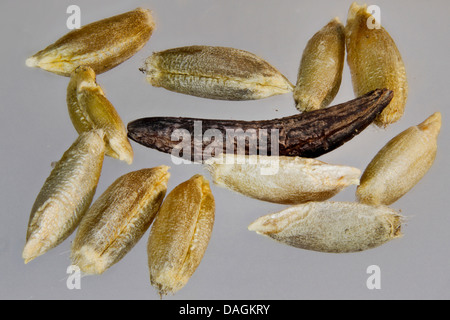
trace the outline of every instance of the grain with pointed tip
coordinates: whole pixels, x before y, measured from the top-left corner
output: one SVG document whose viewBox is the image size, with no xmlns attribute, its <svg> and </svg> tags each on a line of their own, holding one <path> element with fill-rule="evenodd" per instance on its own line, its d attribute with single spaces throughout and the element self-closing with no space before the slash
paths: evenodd
<svg viewBox="0 0 450 320">
<path fill-rule="evenodd" d="M 169 175 L 167 166 L 160 166 L 149 169 L 143 169 L 128 173 L 120 177 L 95 201 L 82 220 L 72 245 L 71 258 L 73 264 L 78 266 L 84 274 L 101 274 L 118 262 L 136 245 L 151 224 L 162 202 L 166 192 Z"/>
<path fill-rule="evenodd" d="M 297 109 L 300 111 L 310 111 L 327 107 L 333 100 L 337 94 L 341 84 L 345 53 L 345 39 L 344 26 L 337 17 L 335 18 L 315 34 L 308 42 L 303 52 L 298 73 L 297 82 L 293 94 Z"/>
<path fill-rule="evenodd" d="M 26 60 L 26 65 L 30 67 L 37 67 L 56 74 L 69 77 L 76 68 L 82 65 L 89 66 L 98 74 L 105 72 L 113 68 L 127 60 L 144 47 L 150 38 L 155 27 L 155 23 L 149 10 L 140 8 L 131 11 L 98 21 L 94 22 L 72 31 L 44 49 L 38 52 Z"/>
<path fill-rule="evenodd" d="M 154 53 L 145 61 L 145 66 L 140 70 L 146 73 L 146 79 L 152 86 L 164 88 L 171 91 L 205 98 L 223 100 L 250 100 L 266 98 L 272 96 L 292 92 L 293 86 L 277 69 L 263 59 L 252 53 L 243 50 L 226 47 L 202 46 L 201 45 L 176 48 Z"/>
<path fill-rule="evenodd" d="M 56 164 L 38 195 L 32 208 L 28 226 L 26 241 L 22 256 L 26 263 L 54 248 L 71 235 L 90 206 L 97 187 L 103 163 L 105 148 L 103 139 L 104 135 L 100 129 L 81 134 Z"/>
<path fill-rule="evenodd" d="M 169 117 L 154 117 L 137 119 L 127 124 L 129 138 L 145 146 L 192 161 L 205 160 L 212 156 L 224 153 L 238 153 L 242 139 L 239 137 L 244 137 L 246 141 L 256 141 L 256 149 L 253 153 L 271 155 L 273 149 L 278 150 L 275 155 L 315 158 L 336 149 L 363 131 L 390 102 L 393 95 L 392 91 L 385 89 L 379 89 L 347 102 L 324 109 L 315 110 L 310 112 L 296 114 L 292 116 L 269 120 L 251 121 Z M 201 150 L 196 145 L 198 138 L 194 136 L 195 123 L 201 122 L 202 134 L 211 129 L 216 132 L 220 132 L 221 136 L 216 142 L 218 146 L 211 151 L 211 142 L 206 139 L 200 141 Z M 173 139 L 174 134 L 179 135 L 179 131 L 186 131 L 192 134 L 187 140 L 188 148 L 191 143 L 191 152 L 180 152 L 180 143 L 178 139 Z M 236 132 L 255 132 L 255 138 L 248 139 L 244 136 L 236 134 L 230 141 L 219 141 L 225 137 L 230 136 L 229 131 Z M 266 130 L 266 142 L 262 141 L 260 132 Z M 245 147 L 245 154 L 251 154 L 253 148 Z M 277 143 L 279 147 L 273 148 L 271 143 Z M 198 151 L 201 151 L 201 157 L 197 157 Z"/>
<path fill-rule="evenodd" d="M 85 66 L 80 66 L 72 74 L 67 90 L 67 103 L 70 118 L 75 128 L 78 133 L 100 128 L 105 132 L 106 148 L 106 155 L 116 158 L 131 164 L 133 161 L 133 150 L 127 136 L 127 131 L 125 126 L 115 108 L 106 97 L 101 87 L 97 84 L 95 72 L 92 68 Z"/>
<path fill-rule="evenodd" d="M 383 204 L 389 205 L 395 202 L 402 197 L 418 183 L 430 169 L 434 162 L 437 152 L 437 141 L 441 126 L 441 114 L 438 111 L 416 126 L 412 126 L 399 134 L 389 141 L 376 155 L 371 161 L 365 170 L 361 178 L 361 183 L 356 192 L 357 197 L 360 202 L 375 205 Z"/>
<path fill-rule="evenodd" d="M 209 186 L 209 182 L 201 175 L 196 175 L 173 189 L 164 201 L 151 229 L 148 241 L 148 261 L 151 283 L 158 291 L 160 295 L 174 294 L 185 286 L 201 262 L 209 242 L 214 224 L 215 202 Z"/>
<path fill-rule="evenodd" d="M 394 41 L 389 34 L 383 27 L 370 29 L 367 27 L 368 19 L 374 18 L 367 11 L 367 5 L 361 6 L 353 2 L 349 10 L 347 22 L 345 29 L 347 56 L 347 60 L 351 75 L 355 95 L 359 96 L 377 88 L 386 88 L 394 91 L 394 96 L 388 107 L 375 119 L 374 124 L 380 127 L 385 127 L 398 121 L 404 113 L 408 92 L 408 86 L 405 66 L 400 53 Z"/>
<path fill-rule="evenodd" d="M 310 201 L 321 201 L 329 199 L 348 186 L 354 184 L 359 184 L 360 170 L 356 168 L 346 166 L 329 164 L 315 159 L 296 157 L 256 156 L 228 155 L 211 158 L 205 162 L 205 168 L 211 173 L 214 183 L 218 185 L 255 199 L 282 204 L 298 204 Z"/>
<path fill-rule="evenodd" d="M 302 249 L 330 253 L 347 253 L 365 251 L 382 245 L 401 236 L 402 217 L 395 211 L 385 206 L 370 206 L 365 204 L 348 202 L 335 202 L 326 201 L 322 202 L 310 202 L 288 208 L 279 212 L 263 216 L 259 218 L 249 225 L 248 229 L 284 244 Z"/>
</svg>

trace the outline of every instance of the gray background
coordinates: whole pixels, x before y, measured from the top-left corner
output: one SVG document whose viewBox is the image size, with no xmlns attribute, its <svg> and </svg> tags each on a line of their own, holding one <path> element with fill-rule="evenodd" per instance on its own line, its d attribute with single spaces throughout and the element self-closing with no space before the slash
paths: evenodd
<svg viewBox="0 0 450 320">
<path fill-rule="evenodd" d="M 0 61 L 1 124 L 0 153 L 1 200 L 0 217 L 0 299 L 160 299 L 149 283 L 146 248 L 148 232 L 127 256 L 101 276 L 82 277 L 80 290 L 68 290 L 66 284 L 70 245 L 73 235 L 58 247 L 24 266 L 21 256 L 29 215 L 34 200 L 51 170 L 51 162 L 57 161 L 77 137 L 68 115 L 65 99 L 68 78 L 24 66 L 26 58 L 66 34 L 67 6 L 75 3 L 81 7 L 82 25 L 143 6 L 152 10 L 157 23 L 157 29 L 144 49 L 123 64 L 97 78 L 125 123 L 145 116 L 181 116 L 235 119 L 270 119 L 297 113 L 290 94 L 257 101 L 237 102 L 215 101 L 178 94 L 149 86 L 138 69 L 152 52 L 180 46 L 198 44 L 228 46 L 250 51 L 266 59 L 295 84 L 301 54 L 309 38 L 336 15 L 345 22 L 351 1 L 181 1 L 150 0 L 146 1 L 21 1 L 3 0 L 0 5 L 1 56 Z M 339 255 L 305 251 L 282 245 L 247 230 L 247 226 L 257 218 L 286 207 L 248 198 L 212 185 L 217 207 L 213 235 L 203 261 L 187 285 L 175 295 L 167 299 L 450 299 L 449 247 L 450 241 L 449 189 L 448 108 L 448 98 L 450 1 L 376 1 L 381 10 L 381 22 L 395 40 L 406 64 L 410 89 L 405 115 L 400 121 L 386 129 L 370 127 L 342 147 L 319 158 L 330 163 L 351 165 L 363 169 L 382 146 L 398 133 L 420 122 L 436 111 L 441 111 L 443 118 L 438 155 L 433 167 L 415 188 L 392 206 L 408 218 L 403 230 L 404 236 L 381 247 L 360 253 Z M 95 199 L 119 176 L 131 171 L 163 164 L 171 166 L 170 190 L 196 173 L 208 174 L 198 165 L 172 165 L 170 156 L 133 143 L 135 157 L 132 166 L 106 157 Z M 381 267 L 381 290 L 370 290 L 366 287 L 367 267 L 374 264 Z M 345 65 L 341 90 L 332 105 L 354 98 L 348 69 Z M 332 198 L 339 201 L 354 201 L 355 185 Z"/>
</svg>

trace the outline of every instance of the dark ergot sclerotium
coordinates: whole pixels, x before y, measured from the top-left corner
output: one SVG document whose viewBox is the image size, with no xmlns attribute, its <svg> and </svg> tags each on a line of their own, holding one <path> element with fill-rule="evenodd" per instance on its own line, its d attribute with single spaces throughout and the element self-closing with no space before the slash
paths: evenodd
<svg viewBox="0 0 450 320">
<path fill-rule="evenodd" d="M 344 103 L 327 108 L 277 119 L 257 121 L 222 120 L 170 117 L 155 117 L 138 119 L 129 123 L 127 127 L 129 138 L 147 147 L 195 162 L 203 162 L 212 156 L 216 156 L 222 153 L 239 153 L 239 138 L 224 142 L 216 140 L 212 143 L 203 138 L 197 139 L 195 131 L 200 130 L 194 126 L 200 123 L 202 137 L 204 137 L 207 130 L 213 130 L 224 138 L 230 135 L 230 130 L 236 135 L 252 132 L 250 139 L 245 139 L 245 154 L 250 154 L 248 140 L 257 141 L 254 151 L 261 155 L 271 155 L 273 137 L 272 132 L 278 135 L 277 156 L 298 156 L 314 158 L 331 151 L 342 145 L 364 130 L 389 103 L 393 96 L 393 92 L 387 89 L 377 89 L 365 95 Z M 179 150 L 180 146 L 189 137 L 190 155 L 186 155 Z M 188 133 L 190 137 L 183 136 L 183 142 L 179 142 L 181 133 Z M 266 135 L 263 142 L 261 133 L 265 128 Z M 210 151 L 213 144 L 219 146 Z M 232 144 L 231 149 L 227 148 L 227 144 Z"/>
<path fill-rule="evenodd" d="M 146 79 L 152 86 L 164 88 L 171 91 L 205 98 L 223 100 L 252 100 L 292 92 L 293 86 L 277 69 L 263 59 L 252 53 L 243 50 L 225 47 L 203 46 L 197 45 L 170 49 L 152 54 L 145 62 L 145 66 L 139 70 L 146 74 Z"/>
</svg>

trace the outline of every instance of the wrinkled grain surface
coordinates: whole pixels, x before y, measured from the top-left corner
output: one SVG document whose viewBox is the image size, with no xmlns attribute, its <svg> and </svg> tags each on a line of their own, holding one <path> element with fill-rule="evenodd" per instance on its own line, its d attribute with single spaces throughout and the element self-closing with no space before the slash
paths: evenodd
<svg viewBox="0 0 450 320">
<path fill-rule="evenodd" d="M 72 74 L 67 90 L 67 103 L 70 118 L 78 134 L 93 129 L 101 129 L 105 132 L 106 148 L 106 155 L 119 159 L 131 164 L 133 160 L 133 150 L 127 136 L 126 128 L 115 108 L 106 97 L 102 89 L 96 82 L 96 76 L 92 68 L 84 66 L 80 66 Z"/>
<path fill-rule="evenodd" d="M 321 201 L 329 199 L 348 186 L 354 184 L 359 184 L 360 170 L 352 167 L 328 164 L 318 160 L 306 158 L 294 157 L 252 156 L 243 156 L 227 155 L 213 158 L 206 161 L 206 169 L 211 173 L 214 183 L 252 198 L 275 203 L 286 204 L 297 204 L 312 201 Z"/>
<path fill-rule="evenodd" d="M 143 169 L 128 173 L 120 177 L 95 201 L 82 220 L 72 245 L 71 258 L 73 264 L 78 265 L 83 273 L 90 274 L 101 274 L 124 257 L 136 244 L 151 224 L 162 202 L 166 192 L 169 175 L 167 166 L 160 166 L 149 169 Z"/>
<path fill-rule="evenodd" d="M 405 66 L 400 53 L 394 41 L 389 34 L 383 27 L 370 29 L 367 26 L 367 20 L 372 17 L 367 11 L 367 5 L 360 6 L 353 2 L 349 10 L 347 22 L 345 29 L 346 37 L 347 59 L 351 75 L 355 95 L 359 96 L 377 88 L 388 88 L 394 92 L 394 97 L 389 105 L 376 119 L 374 123 L 380 127 L 384 127 L 399 120 L 403 115 L 408 93 L 408 86 Z"/>
<path fill-rule="evenodd" d="M 401 230 L 402 217 L 393 210 L 384 206 L 376 207 L 358 203 L 342 202 L 311 202 L 288 208 L 277 213 L 267 215 L 259 218 L 249 226 L 249 230 L 269 237 L 284 244 L 303 249 L 331 253 L 346 253 L 363 251 L 377 247 L 401 236 Z"/>
<path fill-rule="evenodd" d="M 146 79 L 152 86 L 164 88 L 171 91 L 210 99 L 229 100 L 247 100 L 260 99 L 275 95 L 292 92 L 293 86 L 278 70 L 263 59 L 247 51 L 225 47 L 201 46 L 188 46 L 157 52 L 147 58 L 145 65 L 141 70 L 146 73 Z"/>
<path fill-rule="evenodd" d="M 297 82 L 293 94 L 297 109 L 300 111 L 310 111 L 326 107 L 332 102 L 339 90 L 341 82 L 345 55 L 345 40 L 344 25 L 340 22 L 338 18 L 335 18 L 315 34 L 308 42 L 303 52 L 298 73 Z"/>
<path fill-rule="evenodd" d="M 360 202 L 376 205 L 382 204 L 389 205 L 395 202 L 403 196 L 417 184 L 429 170 L 434 162 L 437 151 L 437 140 L 441 126 L 441 114 L 436 112 L 421 123 L 416 126 L 413 126 L 402 132 L 392 139 L 379 151 L 366 168 L 361 178 L 361 184 L 358 186 L 356 194 Z"/>
<path fill-rule="evenodd" d="M 86 25 L 79 29 L 73 30 L 52 44 L 27 59 L 26 64 L 30 67 L 37 67 L 56 74 L 69 77 L 74 70 L 79 66 L 90 66 L 97 75 L 113 68 L 132 57 L 135 53 L 142 49 L 150 38 L 155 26 L 150 10 L 139 8 L 131 11 Z"/>
<path fill-rule="evenodd" d="M 214 198 L 211 192 L 208 181 L 202 175 L 196 175 L 174 188 L 164 201 L 151 229 L 148 241 L 148 260 L 151 284 L 157 289 L 160 295 L 173 294 L 185 286 L 201 262 L 209 242 L 214 224 L 215 206 Z"/>
<path fill-rule="evenodd" d="M 286 156 L 298 156 L 312 158 L 318 157 L 339 147 L 363 131 L 388 104 L 392 98 L 392 91 L 385 89 L 379 89 L 350 101 L 324 109 L 316 110 L 279 119 L 255 121 L 225 120 L 169 117 L 155 117 L 138 119 L 129 123 L 127 127 L 129 138 L 147 147 L 192 161 L 199 162 L 196 156 L 199 152 L 201 162 L 212 156 L 217 156 L 222 153 L 227 153 L 227 145 L 231 143 L 231 152 L 238 153 L 239 149 L 240 138 L 227 139 L 227 130 L 233 133 L 251 133 L 256 146 L 254 154 L 263 155 L 271 155 L 273 150 L 278 151 L 273 155 Z M 207 130 L 213 130 L 219 133 L 218 140 L 220 147 L 214 148 L 213 152 L 207 152 L 212 143 L 206 139 L 199 139 L 195 135 L 195 123 L 201 124 L 202 138 Z M 179 139 L 177 131 L 187 132 L 189 136 L 190 153 L 187 155 L 179 151 L 180 146 L 186 143 L 185 138 Z M 245 154 L 249 154 L 249 139 L 245 139 Z M 272 145 L 273 141 L 278 144 L 275 149 Z M 260 133 L 264 129 L 266 136 Z M 247 138 L 241 134 L 241 138 Z M 272 136 L 274 132 L 278 135 Z"/>
<path fill-rule="evenodd" d="M 27 231 L 26 244 L 23 250 L 23 258 L 26 263 L 55 247 L 71 235 L 88 209 L 95 193 L 102 168 L 105 150 L 102 130 L 96 130 L 81 134 L 56 164 L 39 193 L 32 208 Z"/>
</svg>

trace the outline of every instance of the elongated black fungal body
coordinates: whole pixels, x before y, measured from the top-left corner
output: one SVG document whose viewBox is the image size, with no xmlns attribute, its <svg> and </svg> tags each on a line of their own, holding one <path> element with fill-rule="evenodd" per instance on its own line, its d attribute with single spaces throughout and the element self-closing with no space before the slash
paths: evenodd
<svg viewBox="0 0 450 320">
<path fill-rule="evenodd" d="M 275 155 L 284 156 L 298 156 L 310 158 L 315 158 L 336 149 L 357 135 L 373 122 L 375 118 L 389 103 L 393 97 L 393 91 L 386 89 L 377 89 L 350 101 L 324 109 L 316 110 L 278 119 L 255 121 L 201 119 L 197 118 L 163 117 L 155 117 L 138 119 L 129 123 L 127 128 L 129 138 L 140 144 L 159 151 L 175 155 L 194 162 L 201 162 L 212 156 L 216 156 L 221 153 L 238 153 L 239 147 L 239 135 L 245 138 L 245 154 Z M 179 138 L 182 133 L 189 133 L 190 152 L 184 152 L 180 150 L 182 142 Z M 207 138 L 212 131 L 214 137 L 213 142 L 218 147 L 211 151 L 212 140 Z M 234 134 L 232 141 L 217 141 L 219 132 L 223 140 Z M 252 150 L 252 141 L 257 142 Z M 271 146 L 276 142 L 278 146 Z"/>
</svg>

